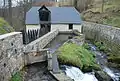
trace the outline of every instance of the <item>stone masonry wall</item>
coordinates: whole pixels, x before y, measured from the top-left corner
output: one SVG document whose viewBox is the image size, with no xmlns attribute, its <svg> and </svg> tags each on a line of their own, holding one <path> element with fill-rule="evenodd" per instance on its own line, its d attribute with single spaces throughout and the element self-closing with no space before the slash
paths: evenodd
<svg viewBox="0 0 120 81">
<path fill-rule="evenodd" d="M 109 46 L 114 53 L 120 53 L 120 28 L 118 28 L 110 26 L 98 24 L 89 22 L 83 22 L 82 32 L 85 34 L 86 38 L 86 39 L 97 40 L 95 41 L 100 41 L 104 42 L 107 46 Z"/>
<path fill-rule="evenodd" d="M 58 30 L 54 30 L 56 31 L 53 31 L 36 40 L 25 46 L 24 44 L 23 46 L 23 41 L 21 32 L 15 32 L 2 35 L 0 35 L 0 81 L 9 81 L 12 75 L 13 75 L 18 71 L 22 69 L 25 65 L 30 64 L 37 62 L 45 61 L 47 59 L 46 55 L 47 57 L 47 49 L 41 49 L 43 48 L 53 39 L 55 38 L 58 33 Z"/>
<path fill-rule="evenodd" d="M 25 63 L 26 65 L 31 64 L 37 62 L 41 62 L 47 60 L 47 53 L 48 49 L 43 49 L 45 46 L 57 36 L 59 32 L 58 30 L 53 30 L 55 31 L 52 31 L 49 33 L 36 40 L 25 46 L 25 51 L 24 49 L 25 55 L 25 60 L 26 58 Z M 34 52 L 35 51 L 37 52 Z"/>
<path fill-rule="evenodd" d="M 0 81 L 9 81 L 10 78 L 12 74 L 13 74 L 17 71 L 21 69 L 22 69 L 23 65 L 24 67 L 23 53 L 23 49 L 22 34 L 19 32 L 15 32 L 11 33 L 3 35 L 0 36 Z"/>
<path fill-rule="evenodd" d="M 47 33 L 47 34 L 32 42 L 25 46 L 25 50 L 23 51 L 28 52 L 32 50 L 36 51 L 40 49 L 42 49 L 51 41 L 58 35 L 59 31 L 60 30 L 54 30 L 49 33 Z"/>
</svg>

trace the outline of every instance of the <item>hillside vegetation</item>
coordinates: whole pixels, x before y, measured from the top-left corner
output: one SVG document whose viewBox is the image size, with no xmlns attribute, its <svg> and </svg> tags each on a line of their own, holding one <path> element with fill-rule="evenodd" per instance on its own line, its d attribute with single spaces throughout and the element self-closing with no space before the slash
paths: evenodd
<svg viewBox="0 0 120 81">
<path fill-rule="evenodd" d="M 13 32 L 15 30 L 2 18 L 0 18 L 0 35 L 3 34 Z"/>
<path fill-rule="evenodd" d="M 102 12 L 102 2 L 101 1 L 103 0 L 95 0 L 94 4 L 88 9 L 82 12 L 83 18 L 85 21 L 89 21 L 102 24 L 111 25 L 116 27 L 120 27 L 120 0 L 105 0 L 103 10 Z"/>
</svg>

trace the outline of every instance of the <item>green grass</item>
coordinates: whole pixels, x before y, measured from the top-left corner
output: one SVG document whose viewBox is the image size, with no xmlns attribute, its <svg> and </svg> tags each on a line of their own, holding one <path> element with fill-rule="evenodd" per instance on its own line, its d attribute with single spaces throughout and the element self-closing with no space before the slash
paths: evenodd
<svg viewBox="0 0 120 81">
<path fill-rule="evenodd" d="M 102 11 L 102 7 L 101 4 L 103 3 L 98 3 L 96 4 L 91 8 L 86 11 L 99 12 L 101 13 L 99 13 L 95 14 L 97 13 L 90 14 L 86 13 L 84 17 L 83 15 L 84 18 L 83 19 L 87 21 L 97 22 L 98 23 L 112 26 L 119 27 L 120 29 L 120 0 L 108 0 L 108 1 L 104 3 L 104 10 L 105 11 L 101 12 Z"/>
<path fill-rule="evenodd" d="M 106 53 L 109 53 L 110 51 L 108 47 L 102 42 L 98 42 L 94 41 L 94 44 L 97 48 L 97 50 L 102 51 Z"/>
<path fill-rule="evenodd" d="M 89 47 L 88 43 L 84 43 L 83 46 L 85 49 L 90 50 L 90 45 Z"/>
<path fill-rule="evenodd" d="M 17 73 L 13 75 L 10 81 L 23 81 L 22 78 L 22 73 L 21 72 L 17 72 Z"/>
<path fill-rule="evenodd" d="M 91 71 L 93 69 L 97 70 L 101 68 L 96 64 L 95 59 L 95 58 L 94 54 L 93 54 L 83 47 L 81 46 L 75 45 L 77 44 L 70 43 L 66 43 L 61 47 L 59 49 L 59 53 L 61 54 L 58 54 L 58 59 L 60 63 L 65 64 L 76 66 L 83 70 L 84 71 Z"/>
<path fill-rule="evenodd" d="M 116 27 L 120 27 L 120 16 L 113 16 L 111 17 L 107 18 L 109 19 L 105 19 L 103 20 L 103 24 L 111 25 Z"/>
<path fill-rule="evenodd" d="M 2 18 L 0 18 L 0 35 L 3 34 L 13 32 L 15 30 Z"/>
</svg>

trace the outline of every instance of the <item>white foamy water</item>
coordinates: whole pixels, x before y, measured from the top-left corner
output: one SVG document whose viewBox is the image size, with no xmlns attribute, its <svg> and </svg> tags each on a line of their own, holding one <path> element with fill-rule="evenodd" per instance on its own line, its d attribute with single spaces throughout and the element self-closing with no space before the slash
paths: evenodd
<svg viewBox="0 0 120 81">
<path fill-rule="evenodd" d="M 97 60 L 97 63 L 101 65 L 102 63 L 102 67 L 103 71 L 107 73 L 113 80 L 114 81 L 120 81 L 119 78 L 120 78 L 120 74 L 118 70 L 117 74 L 115 71 L 114 73 L 115 68 L 114 70 L 109 68 L 109 67 L 106 66 L 107 60 L 104 56 L 105 55 L 103 55 L 98 51 L 96 50 L 96 46 L 95 46 L 91 44 L 88 45 L 91 47 L 91 51 L 92 51 L 96 54 L 97 58 L 96 56 Z"/>
<path fill-rule="evenodd" d="M 73 81 L 98 81 L 96 77 L 95 78 L 94 74 L 86 73 L 85 74 L 78 68 L 74 67 L 70 67 L 68 68 L 67 66 L 65 73 L 66 71 L 66 75 L 73 79 L 75 80 Z"/>
<path fill-rule="evenodd" d="M 115 81 L 119 81 L 120 73 L 115 74 L 112 70 L 107 67 L 103 67 L 105 68 L 103 70 Z"/>
</svg>

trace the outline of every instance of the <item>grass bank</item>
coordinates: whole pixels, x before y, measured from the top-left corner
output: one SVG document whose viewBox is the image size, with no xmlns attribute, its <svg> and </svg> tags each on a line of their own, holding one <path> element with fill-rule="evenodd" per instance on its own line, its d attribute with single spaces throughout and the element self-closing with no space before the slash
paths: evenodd
<svg viewBox="0 0 120 81">
<path fill-rule="evenodd" d="M 58 51 L 59 51 L 58 58 L 59 62 L 62 64 L 64 64 L 76 66 L 80 68 L 81 70 L 82 68 L 82 71 L 86 72 L 87 71 L 91 71 L 92 69 L 96 70 L 100 70 L 99 64 L 98 66 L 95 61 L 96 61 L 95 58 L 94 54 L 93 54 L 89 51 L 83 47 L 81 46 L 76 45 L 78 44 L 70 43 L 65 43 L 64 45 L 60 47 Z"/>
<path fill-rule="evenodd" d="M 120 28 L 120 22 L 119 24 L 120 20 L 120 0 L 108 0 L 104 2 L 104 4 L 103 13 L 102 10 L 102 0 L 101 1 L 101 2 L 97 3 L 96 1 L 93 6 L 82 13 L 83 17 L 84 20 L 87 21 L 98 23 L 102 24 L 109 25 L 113 26 L 118 27 Z"/>
<path fill-rule="evenodd" d="M 14 30 L 4 19 L 0 17 L 0 35 L 3 34 L 13 32 Z"/>
<path fill-rule="evenodd" d="M 10 80 L 11 81 L 23 81 L 23 77 L 22 79 L 23 76 L 23 73 L 21 72 L 16 72 L 12 77 Z"/>
</svg>

